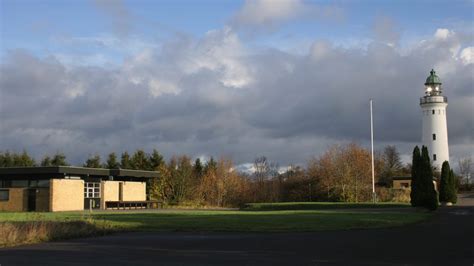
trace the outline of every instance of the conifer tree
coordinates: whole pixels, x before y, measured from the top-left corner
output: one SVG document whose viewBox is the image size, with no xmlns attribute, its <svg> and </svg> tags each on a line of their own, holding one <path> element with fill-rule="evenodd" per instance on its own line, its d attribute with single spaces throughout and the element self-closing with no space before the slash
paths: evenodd
<svg viewBox="0 0 474 266">
<path fill-rule="evenodd" d="M 413 207 L 421 206 L 420 205 L 420 192 L 421 192 L 419 187 L 420 181 L 420 171 L 421 157 L 420 150 L 418 146 L 416 146 L 413 151 L 411 177 L 412 175 L 411 185 L 410 202 Z"/>
<path fill-rule="evenodd" d="M 442 202 L 448 202 L 449 200 L 448 194 L 450 193 L 448 191 L 450 187 L 451 172 L 449 164 L 446 160 L 442 165 L 442 166 L 439 189 L 439 201 Z"/>
<path fill-rule="evenodd" d="M 95 156 L 90 156 L 86 161 L 83 166 L 85 167 L 94 168 L 101 168 L 101 159 L 99 155 L 93 155 Z"/>
<path fill-rule="evenodd" d="M 421 172 L 420 176 L 420 180 L 419 187 L 421 191 L 420 196 L 420 205 L 431 210 L 436 210 L 439 204 L 438 200 L 438 196 L 433 183 L 433 174 L 429 154 L 427 147 L 423 146 L 422 151 L 420 172 Z"/>
<path fill-rule="evenodd" d="M 69 165 L 67 161 L 66 160 L 66 156 L 62 153 L 56 153 L 51 160 L 51 166 L 67 166 Z"/>
<path fill-rule="evenodd" d="M 164 164 L 164 160 L 162 155 L 155 149 L 153 149 L 153 151 L 149 159 L 150 168 L 149 170 L 153 171 L 157 171 L 160 166 Z"/>
<path fill-rule="evenodd" d="M 120 168 L 120 164 L 118 163 L 116 154 L 113 152 L 109 154 L 108 157 L 105 167 L 105 168 L 112 169 L 116 169 Z"/>
<path fill-rule="evenodd" d="M 122 153 L 121 158 L 120 168 L 125 169 L 132 169 L 132 167 L 130 159 L 130 155 L 125 151 L 126 152 Z"/>
<path fill-rule="evenodd" d="M 457 190 L 456 181 L 456 177 L 452 169 L 450 170 L 447 194 L 447 201 L 453 203 L 453 204 L 457 202 Z"/>
</svg>

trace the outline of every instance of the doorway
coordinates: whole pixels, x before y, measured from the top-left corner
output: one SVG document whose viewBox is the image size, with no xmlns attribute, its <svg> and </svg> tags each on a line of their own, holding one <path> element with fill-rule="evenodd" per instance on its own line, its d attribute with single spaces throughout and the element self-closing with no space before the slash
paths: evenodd
<svg viewBox="0 0 474 266">
<path fill-rule="evenodd" d="M 36 211 L 36 189 L 28 189 L 27 192 L 27 211 Z"/>
</svg>

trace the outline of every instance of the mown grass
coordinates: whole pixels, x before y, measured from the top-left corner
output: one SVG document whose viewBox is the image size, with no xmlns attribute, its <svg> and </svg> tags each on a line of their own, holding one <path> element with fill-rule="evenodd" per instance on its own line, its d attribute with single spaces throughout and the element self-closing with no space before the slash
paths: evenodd
<svg viewBox="0 0 474 266">
<path fill-rule="evenodd" d="M 265 211 L 288 210 L 312 210 L 345 209 L 367 209 L 406 208 L 411 206 L 407 203 L 402 203 L 386 202 L 378 203 L 366 202 L 356 203 L 334 202 L 281 202 L 279 203 L 249 203 L 244 205 L 240 210 L 249 211 Z"/>
<path fill-rule="evenodd" d="M 0 246 L 8 246 L 60 239 L 101 235 L 118 231 L 188 231 L 211 232 L 306 232 L 313 231 L 362 229 L 400 226 L 422 221 L 432 216 L 430 212 L 415 211 L 404 204 L 376 204 L 366 203 L 351 204 L 343 203 L 282 203 L 264 204 L 254 203 L 248 205 L 243 210 L 182 210 L 178 209 L 158 210 L 114 211 L 77 212 L 37 213 L 15 212 L 0 212 Z"/>
</svg>

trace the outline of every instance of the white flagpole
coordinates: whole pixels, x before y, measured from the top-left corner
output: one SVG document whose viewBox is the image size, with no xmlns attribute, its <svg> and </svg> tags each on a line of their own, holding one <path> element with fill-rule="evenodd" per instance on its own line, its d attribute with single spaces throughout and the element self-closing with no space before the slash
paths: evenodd
<svg viewBox="0 0 474 266">
<path fill-rule="evenodd" d="M 374 165 L 374 153 L 373 128 L 373 124 L 372 103 L 372 99 L 370 99 L 370 115 L 371 133 L 371 161 L 372 179 L 372 189 L 373 199 L 373 203 L 376 203 L 375 184 Z"/>
</svg>

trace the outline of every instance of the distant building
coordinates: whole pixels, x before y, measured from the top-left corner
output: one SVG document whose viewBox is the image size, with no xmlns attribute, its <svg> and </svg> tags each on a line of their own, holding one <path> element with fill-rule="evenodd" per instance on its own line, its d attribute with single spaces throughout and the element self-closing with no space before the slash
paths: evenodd
<svg viewBox="0 0 474 266">
<path fill-rule="evenodd" d="M 430 75 L 426 80 L 425 85 L 425 96 L 420 98 L 420 104 L 422 111 L 422 144 L 427 147 L 430 154 L 433 167 L 437 172 L 441 171 L 441 166 L 444 161 L 449 161 L 448 131 L 447 130 L 447 117 L 446 108 L 448 104 L 447 97 L 442 95 L 442 84 L 440 79 L 434 70 L 431 70 Z"/>
<path fill-rule="evenodd" d="M 107 203 L 128 202 L 134 202 L 137 207 L 144 207 L 146 199 L 146 180 L 153 177 L 157 176 L 157 172 L 116 169 L 104 169 L 58 166 L 60 167 L 40 167 L 0 168 L 0 211 L 77 211 L 91 208 L 96 209 L 106 209 Z"/>
</svg>

